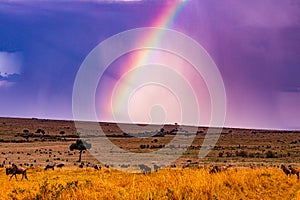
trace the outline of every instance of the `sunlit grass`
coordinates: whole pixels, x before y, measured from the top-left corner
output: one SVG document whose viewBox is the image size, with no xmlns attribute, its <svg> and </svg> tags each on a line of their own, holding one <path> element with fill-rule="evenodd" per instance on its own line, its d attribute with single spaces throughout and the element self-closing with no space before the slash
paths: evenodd
<svg viewBox="0 0 300 200">
<path fill-rule="evenodd" d="M 149 174 L 135 174 L 105 169 L 98 171 L 91 169 L 81 169 L 70 168 L 66 169 L 57 169 L 53 171 L 44 171 L 41 169 L 28 169 L 28 175 L 29 181 L 25 180 L 21 181 L 20 174 L 17 181 L 14 177 L 10 182 L 9 177 L 5 175 L 4 169 L 1 169 L 0 184 L 0 199 L 61 199 L 65 200 L 70 199 L 154 199 L 259 199 L 296 199 L 300 197 L 300 182 L 295 176 L 291 177 L 287 177 L 280 169 L 274 168 L 270 168 L 250 169 L 246 168 L 236 169 L 233 168 L 221 173 L 215 174 L 209 174 L 208 169 L 165 169 Z"/>
</svg>

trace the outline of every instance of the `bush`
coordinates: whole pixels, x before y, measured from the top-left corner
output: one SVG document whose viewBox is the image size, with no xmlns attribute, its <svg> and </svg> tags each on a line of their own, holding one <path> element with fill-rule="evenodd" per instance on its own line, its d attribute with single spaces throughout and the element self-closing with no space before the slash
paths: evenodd
<svg viewBox="0 0 300 200">
<path fill-rule="evenodd" d="M 277 156 L 276 157 L 277 152 L 274 152 L 270 150 L 266 152 L 266 158 L 276 158 Z"/>
<path fill-rule="evenodd" d="M 43 130 L 39 128 L 39 129 L 36 130 L 35 133 L 43 133 L 45 131 Z"/>
<path fill-rule="evenodd" d="M 241 152 L 237 151 L 236 152 L 236 156 L 244 157 L 248 157 L 248 152 L 246 151 L 239 151 Z"/>
<path fill-rule="evenodd" d="M 233 154 L 230 152 L 226 152 L 226 156 L 229 157 L 233 157 Z"/>
</svg>

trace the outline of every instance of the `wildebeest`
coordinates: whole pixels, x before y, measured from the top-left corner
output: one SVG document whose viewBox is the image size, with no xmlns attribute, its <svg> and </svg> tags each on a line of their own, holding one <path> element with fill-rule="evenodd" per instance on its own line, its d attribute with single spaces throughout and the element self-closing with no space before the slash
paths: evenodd
<svg viewBox="0 0 300 200">
<path fill-rule="evenodd" d="M 299 171 L 296 169 L 291 166 L 293 165 L 289 165 L 288 167 L 290 171 L 291 174 L 293 174 L 297 175 L 297 179 L 299 179 Z"/>
<path fill-rule="evenodd" d="M 79 168 L 83 168 L 84 167 L 84 163 L 82 162 L 79 166 Z"/>
<path fill-rule="evenodd" d="M 290 168 L 289 170 L 285 165 L 282 164 L 281 167 L 282 171 L 288 176 L 292 175 L 291 174 Z"/>
<path fill-rule="evenodd" d="M 22 174 L 22 179 L 21 179 L 22 181 L 24 177 L 28 180 L 26 172 L 27 169 L 19 168 L 14 164 L 12 164 L 12 167 L 10 167 L 6 168 L 6 175 L 8 175 L 12 174 L 9 180 L 11 180 L 11 179 L 14 175 L 17 181 L 17 176 L 15 175 L 20 174 Z"/>
<path fill-rule="evenodd" d="M 144 164 L 139 164 L 138 166 L 142 171 L 144 174 L 147 173 L 151 173 L 151 168 Z"/>
<path fill-rule="evenodd" d="M 65 164 L 64 163 L 60 163 L 56 165 L 58 167 L 56 168 L 61 168 L 65 166 Z"/>
<path fill-rule="evenodd" d="M 89 163 L 85 166 L 87 167 L 91 167 L 95 169 L 96 170 L 97 170 L 101 169 L 101 165 L 100 168 L 98 165 L 90 163 Z"/>
<path fill-rule="evenodd" d="M 57 163 L 55 162 L 51 162 L 49 163 L 48 163 L 44 169 L 45 170 L 51 169 L 54 170 L 54 168 Z"/>
<path fill-rule="evenodd" d="M 211 174 L 212 174 L 224 171 L 228 169 L 230 167 L 232 167 L 232 165 L 224 166 L 215 166 L 217 165 L 213 166 L 213 168 L 208 172 Z"/>
<path fill-rule="evenodd" d="M 156 172 L 162 167 L 155 164 L 153 166 L 155 172 Z"/>
<path fill-rule="evenodd" d="M 176 168 L 177 167 L 176 164 L 172 164 L 171 166 L 170 164 L 170 168 Z"/>
</svg>

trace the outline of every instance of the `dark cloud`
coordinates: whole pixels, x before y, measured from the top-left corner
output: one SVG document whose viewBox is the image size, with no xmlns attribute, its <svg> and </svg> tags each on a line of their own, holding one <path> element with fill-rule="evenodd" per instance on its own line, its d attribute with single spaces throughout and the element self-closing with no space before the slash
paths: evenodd
<svg viewBox="0 0 300 200">
<path fill-rule="evenodd" d="M 1 72 L 0 75 L 0 81 L 5 81 L 3 80 L 13 82 L 19 81 L 18 80 L 20 76 L 19 74 L 5 74 L 2 76 Z"/>
</svg>

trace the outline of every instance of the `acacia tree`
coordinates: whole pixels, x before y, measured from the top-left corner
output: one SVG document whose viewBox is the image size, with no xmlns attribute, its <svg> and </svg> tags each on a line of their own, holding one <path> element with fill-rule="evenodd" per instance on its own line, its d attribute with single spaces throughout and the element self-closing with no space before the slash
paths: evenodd
<svg viewBox="0 0 300 200">
<path fill-rule="evenodd" d="M 82 153 L 83 151 L 91 148 L 91 144 L 90 144 L 86 142 L 81 140 L 77 140 L 76 143 L 74 143 L 70 145 L 70 149 L 71 151 L 75 150 L 79 150 L 80 153 L 78 162 L 81 162 Z"/>
</svg>

